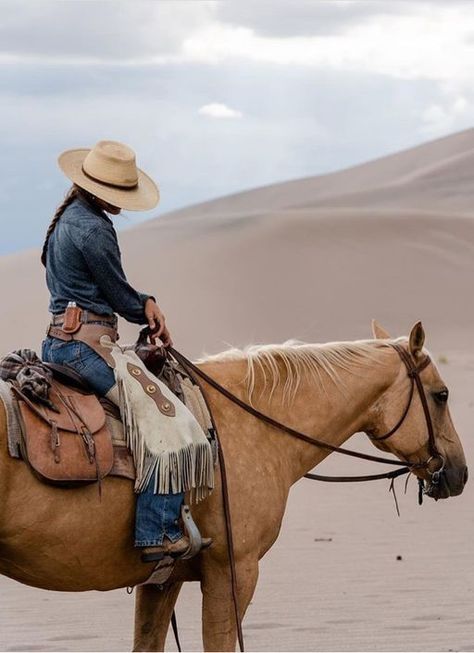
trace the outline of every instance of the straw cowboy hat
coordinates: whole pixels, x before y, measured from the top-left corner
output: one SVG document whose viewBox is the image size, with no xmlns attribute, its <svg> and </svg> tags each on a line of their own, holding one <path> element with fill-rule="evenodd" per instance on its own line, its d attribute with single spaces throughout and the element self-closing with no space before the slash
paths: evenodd
<svg viewBox="0 0 474 653">
<path fill-rule="evenodd" d="M 112 205 L 123 209 L 136 211 L 152 209 L 159 203 L 159 189 L 152 179 L 136 166 L 136 159 L 134 151 L 123 143 L 107 140 L 101 140 L 91 149 L 74 149 L 63 152 L 58 159 L 59 166 L 66 176 L 79 186 Z"/>
</svg>

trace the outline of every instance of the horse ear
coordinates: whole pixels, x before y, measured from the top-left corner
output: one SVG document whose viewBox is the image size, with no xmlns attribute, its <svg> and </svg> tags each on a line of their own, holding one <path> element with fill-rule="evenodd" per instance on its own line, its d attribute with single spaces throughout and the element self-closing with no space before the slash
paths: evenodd
<svg viewBox="0 0 474 653">
<path fill-rule="evenodd" d="M 374 339 L 390 339 L 390 336 L 388 332 L 374 319 L 373 318 L 371 324 L 372 328 L 372 332 Z"/>
<path fill-rule="evenodd" d="M 413 327 L 410 334 L 409 339 L 409 350 L 413 357 L 417 357 L 421 353 L 425 340 L 425 333 L 421 321 L 418 321 Z"/>
</svg>

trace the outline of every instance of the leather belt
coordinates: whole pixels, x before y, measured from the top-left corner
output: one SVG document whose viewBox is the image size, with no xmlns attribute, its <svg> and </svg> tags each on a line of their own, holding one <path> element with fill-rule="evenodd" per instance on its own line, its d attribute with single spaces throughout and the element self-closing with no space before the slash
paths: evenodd
<svg viewBox="0 0 474 653">
<path fill-rule="evenodd" d="M 107 334 L 114 343 L 118 338 L 117 330 L 113 327 L 91 324 L 83 324 L 77 332 L 73 334 L 65 333 L 60 326 L 49 325 L 47 332 L 47 335 L 66 341 L 78 340 L 85 341 L 91 337 L 95 339 Z"/>
<path fill-rule="evenodd" d="M 92 322 L 104 322 L 109 323 L 113 326 L 116 326 L 117 322 L 117 317 L 114 315 L 100 315 L 88 310 L 82 310 L 80 320 L 82 324 L 86 324 Z M 60 313 L 62 314 L 51 315 L 51 326 L 60 326 L 63 324 L 65 317 L 65 313 Z"/>
<path fill-rule="evenodd" d="M 74 333 L 65 333 L 61 327 L 53 325 L 49 325 L 47 331 L 47 335 L 61 340 L 66 342 L 77 341 L 85 343 L 104 359 L 111 367 L 115 367 L 115 363 L 109 348 L 101 343 L 101 338 L 106 335 L 114 344 L 119 338 L 117 330 L 114 326 L 108 326 L 99 324 L 87 323 L 81 325 L 79 329 Z"/>
<path fill-rule="evenodd" d="M 53 325 L 49 325 L 47 332 L 47 335 L 66 341 L 79 340 L 84 341 L 87 336 L 97 338 L 103 335 L 108 335 L 114 343 L 118 338 L 117 330 L 113 327 L 91 324 L 83 324 L 77 332 L 72 334 L 64 332 L 61 327 Z"/>
</svg>

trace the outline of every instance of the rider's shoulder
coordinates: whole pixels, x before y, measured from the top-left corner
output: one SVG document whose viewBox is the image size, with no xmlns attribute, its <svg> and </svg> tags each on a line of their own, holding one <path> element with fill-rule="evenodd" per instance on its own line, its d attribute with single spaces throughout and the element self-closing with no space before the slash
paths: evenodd
<svg viewBox="0 0 474 653">
<path fill-rule="evenodd" d="M 65 210 L 62 217 L 62 221 L 83 231 L 89 231 L 92 229 L 109 229 L 112 223 L 105 213 L 92 207 L 89 203 L 83 201 L 77 197 Z"/>
</svg>

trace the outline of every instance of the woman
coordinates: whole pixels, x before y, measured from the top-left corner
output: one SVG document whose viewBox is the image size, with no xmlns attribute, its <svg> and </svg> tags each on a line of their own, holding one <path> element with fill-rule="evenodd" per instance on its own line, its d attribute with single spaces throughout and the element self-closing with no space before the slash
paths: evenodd
<svg viewBox="0 0 474 653">
<path fill-rule="evenodd" d="M 102 331 L 116 335 L 116 312 L 131 323 L 148 324 L 167 348 L 173 343 L 162 312 L 152 295 L 138 292 L 130 286 L 123 271 L 116 233 L 109 215 L 118 215 L 122 209 L 135 210 L 153 209 L 159 201 L 159 191 L 154 182 L 136 166 L 134 152 L 124 144 L 113 141 L 101 141 L 92 149 L 67 150 L 59 158 L 59 166 L 74 184 L 58 208 L 47 231 L 41 259 L 46 268 L 46 280 L 51 296 L 49 309 L 53 316 L 48 335 L 43 343 L 42 356 L 45 361 L 69 366 L 79 373 L 97 393 L 104 396 L 114 391 L 115 381 L 114 372 L 105 359 L 98 340 L 81 339 L 80 333 Z M 135 546 L 145 548 L 141 558 L 147 562 L 160 559 L 164 553 L 178 556 L 186 552 L 189 542 L 180 529 L 178 518 L 185 493 L 167 494 L 154 494 L 152 481 L 137 497 Z M 79 323 L 71 327 L 71 314 Z"/>
</svg>

